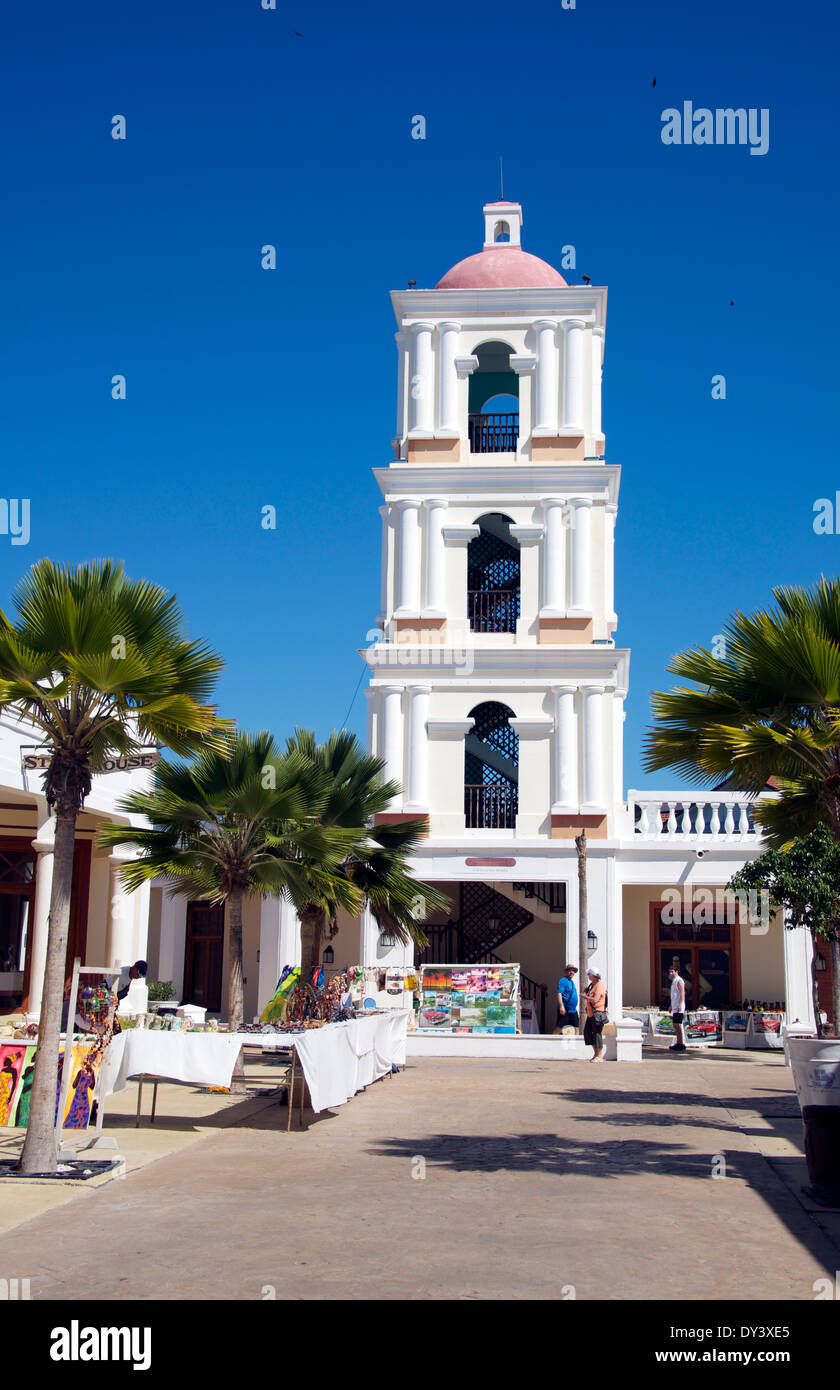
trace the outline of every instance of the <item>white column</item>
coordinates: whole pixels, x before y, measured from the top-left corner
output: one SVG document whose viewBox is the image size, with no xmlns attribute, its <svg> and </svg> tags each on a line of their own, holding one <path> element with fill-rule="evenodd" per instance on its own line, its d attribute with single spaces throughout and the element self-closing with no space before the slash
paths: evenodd
<svg viewBox="0 0 840 1390">
<path fill-rule="evenodd" d="M 603 772 L 604 764 L 603 747 L 604 735 L 602 710 L 604 689 L 603 684 L 586 684 L 581 686 L 583 694 L 583 799 L 581 810 L 585 812 L 600 812 L 604 811 L 604 781 Z"/>
<path fill-rule="evenodd" d="M 274 993 L 284 964 L 280 958 L 280 924 L 281 900 L 274 898 L 263 898 L 260 902 L 260 924 L 257 1002 L 256 1008 L 258 1017 Z"/>
<path fill-rule="evenodd" d="M 379 928 L 367 901 L 361 911 L 360 920 L 359 964 L 366 966 L 378 964 L 377 951 Z"/>
<path fill-rule="evenodd" d="M 401 442 L 407 432 L 405 408 L 406 355 L 409 354 L 409 362 L 410 364 L 409 343 L 409 335 L 401 329 L 395 336 L 398 352 L 398 380 L 397 403 L 396 438 Z"/>
<path fill-rule="evenodd" d="M 455 363 L 458 341 L 461 325 L 452 321 L 443 321 L 438 324 L 440 339 L 439 378 L 439 436 L 459 438 L 460 433 L 458 417 L 458 378 Z"/>
<path fill-rule="evenodd" d="M 577 739 L 575 716 L 575 698 L 577 687 L 574 682 L 553 684 L 555 722 L 554 745 L 554 801 L 551 811 L 556 814 L 576 812 L 579 804 L 578 794 Z"/>
<path fill-rule="evenodd" d="M 565 332 L 564 367 L 563 418 L 563 430 L 583 434 L 583 341 L 584 321 L 579 319 L 568 319 L 563 321 Z"/>
<path fill-rule="evenodd" d="M 368 687 L 364 692 L 366 703 L 366 737 L 365 748 L 368 755 L 375 756 L 375 718 L 377 713 L 378 693 L 375 687 Z"/>
<path fill-rule="evenodd" d="M 411 325 L 412 333 L 409 388 L 411 404 L 409 436 L 429 438 L 434 436 L 434 389 L 432 335 L 435 326 L 427 321 Z"/>
<path fill-rule="evenodd" d="M 618 689 L 614 692 L 612 701 L 613 713 L 613 746 L 612 750 L 613 794 L 613 799 L 616 804 L 622 804 L 624 800 L 623 777 L 623 731 L 625 719 L 624 700 L 627 693 L 625 689 Z"/>
<path fill-rule="evenodd" d="M 280 899 L 278 962 L 281 969 L 288 964 L 299 966 L 302 958 L 301 937 L 301 925 L 297 912 L 292 903 L 285 899 Z"/>
<path fill-rule="evenodd" d="M 572 497 L 570 501 L 572 512 L 572 524 L 570 540 L 572 550 L 571 559 L 571 603 L 568 611 L 570 616 L 591 617 L 591 517 L 592 499 L 588 497 Z"/>
<path fill-rule="evenodd" d="M 607 978 L 605 982 L 609 996 L 609 1018 L 615 1022 L 621 1021 L 623 1010 L 623 890 L 618 875 L 615 857 L 611 855 L 606 862 L 606 970 Z"/>
<path fill-rule="evenodd" d="M 49 917 L 54 859 L 55 818 L 49 815 L 42 823 L 32 844 L 37 856 L 34 909 L 29 931 L 27 950 L 29 961 L 29 990 L 27 1011 L 39 1016 L 42 1000 L 44 975 L 47 956 Z"/>
<path fill-rule="evenodd" d="M 161 898 L 160 941 L 159 952 L 159 978 L 163 981 L 171 980 L 175 988 L 175 997 L 181 999 L 183 995 L 187 900 L 183 897 L 172 894 L 165 886 Z"/>
<path fill-rule="evenodd" d="M 604 531 L 604 605 L 608 631 L 617 623 L 617 615 L 615 611 L 614 580 L 614 535 L 617 510 L 617 504 L 608 502 L 605 508 Z"/>
<path fill-rule="evenodd" d="M 592 435 L 596 438 L 600 436 L 602 431 L 602 366 L 604 342 L 604 329 L 600 326 L 594 326 L 591 333 L 591 423 Z"/>
<path fill-rule="evenodd" d="M 420 541 L 419 510 L 422 504 L 418 498 L 401 499 L 395 504 L 400 516 L 399 559 L 399 582 L 395 617 L 406 616 L 418 617 L 419 613 L 420 569 Z"/>
<path fill-rule="evenodd" d="M 431 687 L 422 685 L 408 687 L 409 700 L 408 725 L 408 799 L 404 805 L 404 809 L 411 812 L 428 811 L 428 753 L 427 722 Z"/>
<path fill-rule="evenodd" d="M 445 546 L 443 532 L 443 524 L 448 502 L 446 498 L 431 498 L 426 501 L 426 605 L 423 611 L 423 617 L 444 617 L 446 613 L 445 580 Z"/>
<path fill-rule="evenodd" d="M 781 913 L 771 919 L 770 930 L 782 934 L 784 957 L 785 991 L 784 996 L 788 1021 L 815 1029 L 815 1020 L 811 979 L 811 966 L 813 954 L 813 940 L 806 928 L 786 928 Z"/>
<path fill-rule="evenodd" d="M 538 346 L 536 376 L 536 418 L 533 432 L 549 436 L 557 435 L 557 381 L 558 375 L 556 345 L 557 321 L 548 319 L 535 320 Z"/>
<path fill-rule="evenodd" d="M 379 509 L 381 520 L 380 595 L 380 603 L 377 623 L 384 623 L 388 616 L 389 611 L 388 602 L 388 571 L 389 549 L 389 509 L 387 505 L 383 505 Z"/>
<path fill-rule="evenodd" d="M 543 603 L 540 615 L 546 617 L 565 617 L 565 595 L 564 514 L 565 499 L 556 497 L 542 499 L 544 517 L 543 572 Z"/>
<path fill-rule="evenodd" d="M 402 761 L 402 687 L 396 686 L 378 687 L 382 697 L 380 708 L 381 729 L 380 734 L 380 756 L 385 764 L 383 775 L 385 781 L 396 781 L 402 789 L 403 780 Z M 390 809 L 395 809 L 401 804 L 402 796 L 398 795 Z"/>
<path fill-rule="evenodd" d="M 109 910 L 105 965 L 121 967 L 132 963 L 133 927 L 130 901 L 119 871 L 121 866 L 137 857 L 135 851 L 112 852 L 108 857 L 110 873 L 109 898 Z"/>
</svg>

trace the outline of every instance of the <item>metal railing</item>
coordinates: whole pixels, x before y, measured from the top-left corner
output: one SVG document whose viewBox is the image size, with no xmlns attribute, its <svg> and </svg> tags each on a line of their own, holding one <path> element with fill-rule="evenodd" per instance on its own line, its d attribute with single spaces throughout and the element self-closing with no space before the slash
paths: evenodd
<svg viewBox="0 0 840 1390">
<path fill-rule="evenodd" d="M 519 429 L 519 412 L 469 414 L 468 419 L 469 442 L 471 452 L 480 453 L 516 452 Z"/>
<path fill-rule="evenodd" d="M 520 613 L 520 593 L 517 589 L 512 591 L 504 590 L 468 590 L 468 614 L 471 631 L 490 633 L 507 632 L 515 632 L 517 620 Z"/>
<path fill-rule="evenodd" d="M 515 785 L 503 784 L 472 785 L 468 784 L 464 786 L 466 828 L 497 829 L 514 829 L 518 800 L 518 789 Z"/>
<path fill-rule="evenodd" d="M 530 883 L 513 883 L 512 888 L 523 893 L 526 899 L 536 898 L 549 908 L 551 913 L 563 913 L 566 909 L 566 883 L 546 882 L 532 882 Z"/>
</svg>

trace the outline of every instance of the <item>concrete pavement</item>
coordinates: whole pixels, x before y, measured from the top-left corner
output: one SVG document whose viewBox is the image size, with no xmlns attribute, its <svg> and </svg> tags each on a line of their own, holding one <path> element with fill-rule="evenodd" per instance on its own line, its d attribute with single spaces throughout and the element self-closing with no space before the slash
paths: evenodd
<svg viewBox="0 0 840 1390">
<path fill-rule="evenodd" d="M 799 1116 L 789 1071 L 778 1054 L 710 1053 L 655 1057 L 638 1064 L 417 1059 L 400 1075 L 379 1083 L 338 1111 L 311 1118 L 307 1129 L 285 1133 L 286 1107 L 256 1104 L 225 1115 L 225 1126 L 97 1190 L 75 1189 L 73 1199 L 0 1236 L 0 1276 L 30 1279 L 33 1299 L 281 1299 L 767 1299 L 814 1300 L 814 1281 L 840 1268 L 840 1214 L 813 1213 L 795 1195 L 804 1177 Z M 103 1259 L 103 1232 L 111 1232 L 110 1253 Z"/>
</svg>

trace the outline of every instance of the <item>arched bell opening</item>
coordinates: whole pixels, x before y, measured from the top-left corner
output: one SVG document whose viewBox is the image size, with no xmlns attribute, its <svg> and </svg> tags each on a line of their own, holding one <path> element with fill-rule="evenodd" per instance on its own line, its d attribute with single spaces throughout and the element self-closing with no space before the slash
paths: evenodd
<svg viewBox="0 0 840 1390">
<path fill-rule="evenodd" d="M 480 534 L 469 542 L 467 561 L 468 613 L 471 631 L 489 633 L 515 632 L 520 612 L 520 549 L 518 540 L 511 533 L 511 518 L 499 513 L 490 513 L 477 518 Z"/>
<path fill-rule="evenodd" d="M 518 808 L 518 767 L 519 745 L 518 735 L 509 722 L 514 716 L 513 710 L 499 702 L 484 702 L 473 708 L 469 716 L 475 722 L 465 741 L 465 816 L 467 828 L 492 829 L 513 829 Z"/>
<path fill-rule="evenodd" d="M 469 436 L 471 453 L 516 452 L 519 432 L 519 376 L 510 366 L 511 346 L 500 341 L 492 341 L 481 345 L 474 351 L 480 365 L 469 378 Z"/>
</svg>

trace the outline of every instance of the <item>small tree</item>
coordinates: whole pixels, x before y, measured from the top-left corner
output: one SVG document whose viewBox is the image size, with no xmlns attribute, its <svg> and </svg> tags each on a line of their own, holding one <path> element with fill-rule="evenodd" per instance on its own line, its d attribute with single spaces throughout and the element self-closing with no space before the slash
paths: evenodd
<svg viewBox="0 0 840 1390">
<path fill-rule="evenodd" d="M 129 581 L 120 565 L 109 559 L 66 569 L 44 558 L 23 579 L 14 596 L 15 617 L 0 612 L 0 706 L 33 727 L 51 758 L 44 779 L 44 795 L 55 817 L 55 852 L 38 1041 L 27 1131 L 20 1163 L 22 1173 L 57 1171 L 55 1116 L 62 1003 L 65 979 L 76 821 L 92 788 L 92 778 L 114 754 L 130 754 L 147 742 L 162 742 L 182 756 L 218 743 L 223 731 L 214 705 L 209 702 L 223 660 L 202 644 L 185 640 L 182 617 L 173 596 L 145 581 Z"/>
<path fill-rule="evenodd" d="M 152 789 L 128 794 L 120 808 L 149 821 L 149 827 L 102 825 L 98 840 L 102 846 L 137 845 L 143 856 L 121 868 L 122 879 L 130 891 L 158 877 L 165 879 L 173 893 L 224 907 L 227 915 L 229 968 L 228 1015 L 232 1029 L 243 1023 L 243 906 L 249 896 L 277 897 L 300 889 L 305 880 L 301 860 L 314 859 L 327 876 L 341 860 L 353 838 L 347 831 L 318 824 L 327 791 L 326 778 L 297 753 L 282 755 L 269 733 L 231 735 L 221 750 L 209 749 L 188 764 L 162 760 L 156 767 Z"/>
<path fill-rule="evenodd" d="M 333 732 L 324 744 L 318 745 L 312 732 L 298 729 L 287 743 L 288 754 L 305 758 L 314 776 L 326 783 L 325 800 L 317 820 L 321 828 L 341 830 L 348 838 L 347 849 L 339 864 L 325 863 L 317 847 L 313 851 L 301 850 L 296 859 L 302 876 L 288 888 L 301 922 L 302 954 L 302 978 L 305 982 L 320 962 L 322 943 L 328 923 L 340 907 L 354 914 L 368 904 L 378 924 L 403 944 L 410 940 L 422 948 L 427 941 L 422 924 L 429 912 L 450 905 L 446 894 L 414 878 L 409 860 L 426 831 L 426 823 L 419 819 L 376 824 L 378 815 L 387 811 L 399 790 L 397 783 L 383 781 L 384 762 L 364 754 L 355 736 L 345 731 Z"/>
<path fill-rule="evenodd" d="M 746 865 L 730 879 L 728 886 L 731 891 L 767 890 L 773 907 L 786 912 L 788 928 L 804 927 L 808 929 L 814 942 L 814 955 L 812 963 L 812 989 L 817 1033 L 822 1036 L 816 966 L 818 945 L 822 942 L 835 947 L 840 939 L 840 845 L 825 826 L 820 824 L 807 834 L 796 839 L 784 850 L 771 849 Z M 835 1028 L 840 1017 L 840 981 L 836 968 L 833 974 L 833 996 L 832 1005 Z"/>
</svg>

